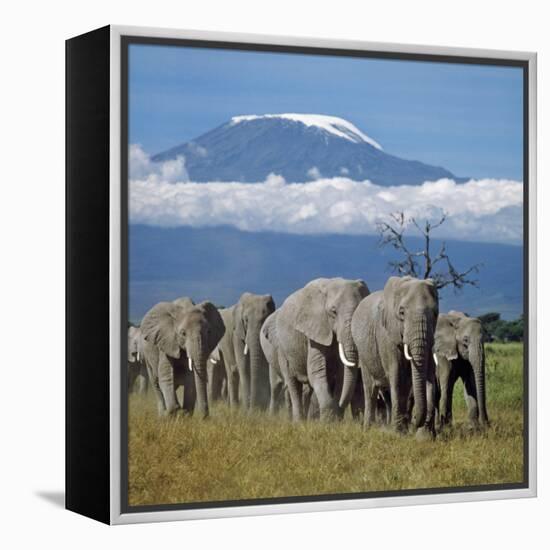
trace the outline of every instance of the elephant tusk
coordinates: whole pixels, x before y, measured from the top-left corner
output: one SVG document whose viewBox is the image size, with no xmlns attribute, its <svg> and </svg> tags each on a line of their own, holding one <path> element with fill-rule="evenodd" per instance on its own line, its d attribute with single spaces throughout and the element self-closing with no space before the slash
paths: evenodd
<svg viewBox="0 0 550 550">
<path fill-rule="evenodd" d="M 345 366 L 352 367 L 356 367 L 355 363 L 354 363 L 350 361 L 346 358 L 342 344 L 339 342 L 338 348 L 339 352 L 340 359 Z"/>
<path fill-rule="evenodd" d="M 433 353 L 433 356 L 434 362 L 436 366 L 437 368 L 438 366 L 438 361 L 436 353 Z"/>
<path fill-rule="evenodd" d="M 405 357 L 408 361 L 412 361 L 412 358 L 409 353 L 408 346 L 406 343 L 404 346 L 404 353 Z"/>
<path fill-rule="evenodd" d="M 213 364 L 217 364 L 218 361 L 215 359 L 211 357 L 210 360 L 212 363 Z"/>
<path fill-rule="evenodd" d="M 189 356 L 188 359 L 188 367 L 191 372 L 193 369 L 192 364 L 192 360 Z"/>
<path fill-rule="evenodd" d="M 245 343 L 244 352 L 245 357 L 248 353 L 248 345 L 249 344 Z"/>
<path fill-rule="evenodd" d="M 140 353 L 138 350 L 137 355 L 137 360 L 139 363 L 140 359 Z"/>
</svg>

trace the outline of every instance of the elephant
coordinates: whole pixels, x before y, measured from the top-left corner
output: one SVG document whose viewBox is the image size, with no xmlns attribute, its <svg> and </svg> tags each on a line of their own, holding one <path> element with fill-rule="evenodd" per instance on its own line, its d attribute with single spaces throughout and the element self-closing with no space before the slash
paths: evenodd
<svg viewBox="0 0 550 550">
<path fill-rule="evenodd" d="M 180 408 L 176 395 L 176 390 L 180 385 L 184 386 L 183 410 L 190 414 L 194 412 L 204 419 L 209 413 L 207 394 L 207 359 L 223 336 L 225 329 L 222 319 L 216 307 L 208 301 L 196 305 L 188 298 L 181 298 L 172 302 L 161 302 L 154 306 L 143 318 L 141 328 L 144 340 L 144 354 L 151 383 L 155 393 L 160 415 L 172 415 Z"/>
<path fill-rule="evenodd" d="M 290 414 L 291 409 L 290 400 L 285 380 L 288 377 L 283 375 L 283 369 L 286 369 L 286 363 L 283 358 L 279 361 L 278 345 L 276 327 L 277 310 L 269 315 L 262 326 L 260 334 L 260 344 L 269 366 L 270 399 L 269 410 L 270 414 L 275 415 L 284 405 Z"/>
<path fill-rule="evenodd" d="M 351 324 L 353 339 L 358 351 L 365 396 L 364 428 L 369 428 L 375 420 L 376 403 L 382 389 L 382 397 L 389 390 L 391 406 L 391 423 L 394 430 L 401 433 L 406 432 L 410 422 L 419 440 L 435 437 L 434 420 L 435 376 L 432 352 L 439 305 L 437 288 L 431 279 L 421 280 L 410 276 L 400 277 L 390 277 L 383 290 L 374 292 L 364 299 L 354 312 Z M 411 418 L 408 407 L 410 393 L 414 396 L 414 413 Z"/>
<path fill-rule="evenodd" d="M 321 420 L 331 420 L 341 416 L 341 410 L 333 392 L 334 387 L 332 382 L 335 378 L 335 371 L 343 364 L 344 371 L 341 398 L 347 405 L 354 391 L 358 375 L 357 362 L 357 353 L 351 334 L 351 321 L 353 313 L 363 298 L 370 294 L 367 285 L 361 280 L 351 280 L 340 278 L 320 278 L 312 281 L 289 296 L 282 305 L 277 315 L 276 327 L 280 353 L 287 365 L 287 378 L 286 382 L 292 405 L 292 417 L 295 422 L 305 418 L 302 400 L 302 386 L 307 383 L 313 389 Z"/>
<path fill-rule="evenodd" d="M 433 350 L 433 356 L 436 366 L 436 376 L 441 395 L 439 406 L 441 427 L 452 423 L 452 398 L 455 383 L 459 377 L 464 385 L 464 394 L 470 423 L 474 427 L 486 427 L 489 423 L 486 405 L 485 360 L 482 326 L 480 320 L 466 315 L 460 312 L 452 311 L 446 314 L 441 314 L 438 319 Z"/>
<path fill-rule="evenodd" d="M 269 368 L 260 344 L 260 331 L 263 324 L 269 315 L 275 311 L 275 304 L 271 294 L 259 295 L 245 292 L 234 307 L 233 312 L 233 342 L 235 358 L 239 375 L 239 397 L 242 410 L 249 410 L 257 408 L 264 409 L 268 408 L 270 395 L 269 384 Z"/>
<path fill-rule="evenodd" d="M 235 306 L 230 306 L 232 307 L 219 309 L 219 313 L 223 323 L 225 331 L 220 341 L 210 357 L 210 363 L 209 368 L 212 372 L 212 383 L 214 386 L 214 370 L 219 375 L 219 368 L 225 372 L 225 379 L 227 398 L 230 408 L 234 409 L 238 406 L 239 394 L 239 373 L 236 360 L 233 341 L 234 325 L 234 312 Z"/>
<path fill-rule="evenodd" d="M 139 395 L 146 393 L 148 384 L 148 375 L 143 354 L 143 347 L 141 331 L 139 327 L 131 326 L 128 329 L 128 354 L 127 358 L 128 370 L 128 392 L 136 391 Z"/>
</svg>

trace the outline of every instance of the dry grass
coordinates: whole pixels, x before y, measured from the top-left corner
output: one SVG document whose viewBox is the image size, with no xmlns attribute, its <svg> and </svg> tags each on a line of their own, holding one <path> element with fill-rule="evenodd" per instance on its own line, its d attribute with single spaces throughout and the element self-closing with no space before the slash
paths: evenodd
<svg viewBox="0 0 550 550">
<path fill-rule="evenodd" d="M 153 396 L 131 396 L 129 415 L 129 505 L 141 505 L 360 492 L 521 482 L 523 474 L 522 399 L 522 344 L 489 344 L 487 348 L 488 376 L 488 404 L 491 426 L 486 433 L 471 434 L 467 428 L 461 383 L 457 384 L 455 395 L 455 427 L 432 442 L 417 442 L 411 437 L 401 437 L 378 428 L 363 432 L 359 424 L 348 419 L 338 424 L 309 423 L 291 424 L 284 417 L 270 418 L 263 414 L 245 415 L 230 412 L 222 403 L 213 408 L 211 418 L 206 421 L 191 418 L 157 419 Z"/>
</svg>

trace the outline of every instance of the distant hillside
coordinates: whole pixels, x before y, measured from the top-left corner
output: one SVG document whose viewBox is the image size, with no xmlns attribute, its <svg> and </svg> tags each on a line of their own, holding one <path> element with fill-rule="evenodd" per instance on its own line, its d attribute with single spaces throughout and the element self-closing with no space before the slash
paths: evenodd
<svg viewBox="0 0 550 550">
<path fill-rule="evenodd" d="M 276 233 L 250 233 L 227 227 L 193 229 L 188 227 L 165 228 L 137 225 L 131 225 L 129 238 L 130 320 L 139 321 L 145 312 L 158 301 L 171 299 L 183 295 L 189 295 L 198 301 L 208 299 L 219 305 L 227 306 L 234 303 L 244 291 L 263 293 L 271 292 L 278 305 L 292 292 L 312 279 L 322 276 L 339 276 L 364 279 L 372 290 L 380 289 L 390 274 L 385 266 L 392 257 L 390 251 L 378 249 L 376 236 L 315 235 L 311 236 Z M 514 246 L 454 241 L 447 241 L 447 249 L 457 267 L 465 267 L 477 263 L 485 263 L 479 274 L 480 289 L 469 288 L 457 296 L 446 290 L 442 295 L 441 310 L 458 309 L 475 315 L 492 311 L 500 312 L 505 319 L 516 319 L 522 311 L 522 248 Z"/>
<path fill-rule="evenodd" d="M 160 162 L 184 156 L 186 169 L 192 182 L 222 181 L 255 182 L 264 181 L 269 174 L 274 173 L 283 176 L 287 182 L 302 182 L 323 177 L 346 177 L 359 181 L 369 180 L 379 185 L 412 185 L 443 178 L 448 178 L 463 181 L 444 168 L 428 165 L 418 161 L 402 159 L 384 152 L 379 144 L 361 131 L 350 122 L 340 118 L 322 115 L 283 114 L 258 116 L 254 115 L 234 117 L 229 121 L 189 142 L 180 145 L 154 156 L 153 161 Z"/>
</svg>

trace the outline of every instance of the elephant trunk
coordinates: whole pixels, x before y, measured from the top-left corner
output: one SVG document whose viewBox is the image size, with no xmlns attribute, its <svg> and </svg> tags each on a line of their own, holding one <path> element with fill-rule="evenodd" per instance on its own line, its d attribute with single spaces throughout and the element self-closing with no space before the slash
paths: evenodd
<svg viewBox="0 0 550 550">
<path fill-rule="evenodd" d="M 433 344 L 433 322 L 429 314 L 423 312 L 414 315 L 408 323 L 406 323 L 404 334 L 404 341 L 406 348 L 406 355 L 410 356 L 412 376 L 412 382 L 414 401 L 414 416 L 412 422 L 414 428 L 417 429 L 424 425 L 427 415 L 427 396 L 426 387 L 429 357 Z"/>
<path fill-rule="evenodd" d="M 350 402 L 355 391 L 359 372 L 358 365 L 358 353 L 353 341 L 351 331 L 351 318 L 350 323 L 345 325 L 343 333 L 338 339 L 338 343 L 340 359 L 343 364 L 344 371 L 342 389 L 339 404 L 340 409 L 344 410 Z"/>
<path fill-rule="evenodd" d="M 207 393 L 207 364 L 208 354 L 204 348 L 201 340 L 197 340 L 192 346 L 188 346 L 188 353 L 192 366 L 193 374 L 194 378 L 196 395 L 195 412 L 200 418 L 205 418 L 209 416 L 209 411 Z"/>
<path fill-rule="evenodd" d="M 469 347 L 469 358 L 473 368 L 476 386 L 476 394 L 478 409 L 478 416 L 479 422 L 483 425 L 487 425 L 489 422 L 486 407 L 485 373 L 485 358 L 483 344 L 481 339 L 478 341 L 472 342 Z"/>
<path fill-rule="evenodd" d="M 262 382 L 268 370 L 267 362 L 264 354 L 261 348 L 259 331 L 250 331 L 247 335 L 247 343 L 249 356 L 250 378 L 250 408 L 264 407 L 267 404 L 262 401 Z"/>
</svg>

